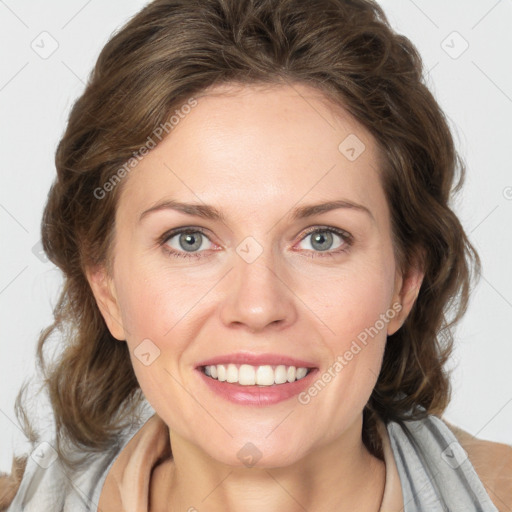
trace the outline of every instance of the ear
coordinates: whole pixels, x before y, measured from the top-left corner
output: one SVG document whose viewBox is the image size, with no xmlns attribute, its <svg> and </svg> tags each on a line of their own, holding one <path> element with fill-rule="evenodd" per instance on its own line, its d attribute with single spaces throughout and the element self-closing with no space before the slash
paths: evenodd
<svg viewBox="0 0 512 512">
<path fill-rule="evenodd" d="M 108 328 L 113 337 L 121 341 L 126 340 L 126 336 L 122 321 L 121 312 L 117 298 L 113 281 L 103 266 L 87 270 L 86 275 L 97 304 Z"/>
<path fill-rule="evenodd" d="M 411 310 L 418 296 L 424 276 L 424 271 L 422 263 L 423 258 L 417 257 L 406 271 L 405 276 L 398 268 L 395 277 L 394 293 L 391 305 L 395 311 L 397 303 L 402 307 L 396 316 L 390 320 L 387 326 L 387 334 L 391 335 L 398 331 L 405 321 Z"/>
</svg>

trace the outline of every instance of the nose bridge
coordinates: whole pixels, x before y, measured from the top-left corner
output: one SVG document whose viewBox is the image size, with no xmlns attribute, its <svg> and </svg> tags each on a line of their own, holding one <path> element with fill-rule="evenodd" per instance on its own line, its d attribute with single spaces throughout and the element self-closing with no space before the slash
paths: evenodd
<svg viewBox="0 0 512 512">
<path fill-rule="evenodd" d="M 283 326 L 293 322 L 296 317 L 296 307 L 293 294 L 284 281 L 283 276 L 279 276 L 281 267 L 278 260 L 270 247 L 264 247 L 252 237 L 247 237 L 237 247 L 233 259 L 234 268 L 230 275 L 229 287 L 221 311 L 222 320 L 226 325 L 243 324 L 252 331 L 260 330 L 271 324 Z"/>
</svg>

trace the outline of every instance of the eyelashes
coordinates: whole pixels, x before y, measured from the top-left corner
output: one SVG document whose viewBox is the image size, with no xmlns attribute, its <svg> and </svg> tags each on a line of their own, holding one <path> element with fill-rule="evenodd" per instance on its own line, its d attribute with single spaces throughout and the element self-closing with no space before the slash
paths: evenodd
<svg viewBox="0 0 512 512">
<path fill-rule="evenodd" d="M 204 230 L 198 227 L 186 227 L 184 228 L 179 228 L 166 232 L 159 240 L 159 245 L 161 245 L 167 254 L 172 257 L 183 258 L 199 258 L 205 256 L 201 252 L 181 250 L 179 250 L 169 247 L 168 242 L 173 238 L 179 235 L 194 235 L 198 233 L 203 237 L 209 240 L 209 239 Z"/>
<path fill-rule="evenodd" d="M 203 228 L 190 226 L 174 229 L 166 232 L 158 239 L 158 243 L 163 249 L 169 257 L 178 258 L 193 259 L 204 258 L 210 255 L 208 250 L 192 250 L 188 251 L 179 246 L 183 242 L 190 248 L 199 249 L 203 248 L 204 242 L 212 244 L 206 232 Z M 316 226 L 307 230 L 302 235 L 298 243 L 299 244 L 308 239 L 312 235 L 317 235 L 313 239 L 313 243 L 318 244 L 326 241 L 336 243 L 336 238 L 339 238 L 340 245 L 334 249 L 329 248 L 325 250 L 305 249 L 298 252 L 304 252 L 307 257 L 316 258 L 334 257 L 341 254 L 349 251 L 353 244 L 353 238 L 351 234 L 341 229 L 330 226 Z M 169 245 L 170 240 L 174 242 L 175 248 Z"/>
<path fill-rule="evenodd" d="M 300 241 L 302 242 L 312 235 L 321 235 L 319 239 L 333 242 L 336 236 L 342 243 L 342 245 L 334 249 L 319 250 L 317 251 L 308 249 L 312 257 L 316 257 L 333 256 L 337 254 L 347 252 L 352 245 L 353 239 L 351 235 L 345 231 L 334 227 L 321 227 L 317 226 L 306 231 Z M 314 236 L 312 237 L 313 243 L 319 243 L 319 240 Z M 324 232 L 328 234 L 328 237 L 323 236 Z"/>
</svg>

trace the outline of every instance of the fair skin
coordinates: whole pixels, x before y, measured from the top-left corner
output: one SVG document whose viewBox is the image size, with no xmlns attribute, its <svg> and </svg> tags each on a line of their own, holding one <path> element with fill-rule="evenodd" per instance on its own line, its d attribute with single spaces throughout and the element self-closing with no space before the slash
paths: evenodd
<svg viewBox="0 0 512 512">
<path fill-rule="evenodd" d="M 330 107 L 318 91 L 299 84 L 292 86 L 220 88 L 198 97 L 198 104 L 126 178 L 118 205 L 111 275 L 101 268 L 89 271 L 88 279 L 112 336 L 128 344 L 135 373 L 145 396 L 169 428 L 173 459 L 158 467 L 151 484 L 151 510 L 265 511 L 378 511 L 385 481 L 385 464 L 369 453 L 362 441 L 362 411 L 371 394 L 381 365 L 387 336 L 399 330 L 416 299 L 423 275 L 412 269 L 402 276 L 394 260 L 389 209 L 380 181 L 377 147 L 371 135 L 343 110 Z M 271 405 L 251 406 L 229 402 L 208 388 L 195 367 L 201 360 L 236 352 L 283 354 L 313 362 L 320 377 L 365 329 L 375 325 L 380 316 L 398 303 L 402 308 L 308 404 L 299 403 L 296 396 Z M 185 226 L 204 229 L 201 247 L 187 259 L 168 255 L 166 249 L 188 254 L 176 235 L 160 244 L 156 241 L 169 230 Z M 139 220 L 142 213 L 162 201 L 169 200 L 215 206 L 224 216 L 224 220 L 208 219 L 169 209 L 154 210 Z M 369 209 L 340 208 L 293 220 L 293 208 L 343 199 Z M 352 235 L 352 246 L 334 233 L 330 249 L 319 251 L 308 228 L 336 228 Z M 349 134 L 356 134 L 367 148 L 352 162 L 337 147 Z M 148 338 L 161 354 L 147 367 L 133 354 L 137 346 Z M 250 264 L 235 250 L 249 236 L 260 244 L 262 253 Z M 236 455 L 248 441 L 257 447 L 262 456 L 253 467 L 246 467 Z"/>
</svg>

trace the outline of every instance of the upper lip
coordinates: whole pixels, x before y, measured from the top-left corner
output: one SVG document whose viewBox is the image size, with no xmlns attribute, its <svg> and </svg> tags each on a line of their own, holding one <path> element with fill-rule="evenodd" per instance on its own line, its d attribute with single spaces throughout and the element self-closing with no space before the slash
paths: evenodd
<svg viewBox="0 0 512 512">
<path fill-rule="evenodd" d="M 279 354 L 272 354 L 268 353 L 262 354 L 240 353 L 234 353 L 232 354 L 220 355 L 201 362 L 196 367 L 200 367 L 223 364 L 246 364 L 254 366 L 260 366 L 267 365 L 276 366 L 280 365 L 310 368 L 315 368 L 315 365 L 311 362 Z"/>
</svg>

